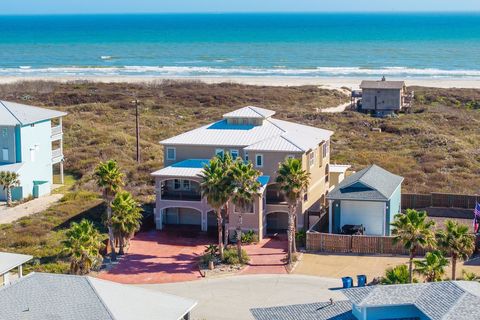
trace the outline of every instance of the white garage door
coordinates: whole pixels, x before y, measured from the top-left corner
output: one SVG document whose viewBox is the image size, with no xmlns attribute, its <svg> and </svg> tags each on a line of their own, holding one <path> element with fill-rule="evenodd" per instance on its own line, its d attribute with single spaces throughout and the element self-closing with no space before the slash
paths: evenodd
<svg viewBox="0 0 480 320">
<path fill-rule="evenodd" d="M 383 235 L 384 217 L 384 202 L 352 201 L 341 201 L 341 221 L 340 227 L 347 224 L 356 225 L 363 225 L 365 228 L 365 235 Z"/>
</svg>

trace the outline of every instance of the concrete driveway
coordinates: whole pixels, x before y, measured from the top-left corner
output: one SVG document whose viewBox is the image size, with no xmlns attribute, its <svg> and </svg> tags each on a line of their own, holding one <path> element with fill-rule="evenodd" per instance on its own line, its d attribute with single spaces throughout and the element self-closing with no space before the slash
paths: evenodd
<svg viewBox="0 0 480 320">
<path fill-rule="evenodd" d="M 346 300 L 345 296 L 340 291 L 330 290 L 330 288 L 337 288 L 342 285 L 340 279 L 334 279 L 297 275 L 243 275 L 229 277 L 181 283 L 174 283 L 154 285 L 141 285 L 143 287 L 189 298 L 196 300 L 198 304 L 192 313 L 192 320 L 223 320 L 254 319 L 249 310 L 258 307 L 266 307 L 326 301 L 331 298 L 335 300 Z"/>
<path fill-rule="evenodd" d="M 99 272 L 98 277 L 107 280 L 129 284 L 153 284 L 196 280 L 202 278 L 198 269 L 198 259 L 203 254 L 206 245 L 216 242 L 215 236 L 182 228 L 169 228 L 169 230 L 143 232 L 136 235 L 130 242 L 130 247 L 127 254 L 114 266 L 110 270 Z M 250 264 L 241 271 L 242 274 L 287 274 L 284 260 L 285 256 L 286 240 L 279 238 L 265 239 L 258 244 L 243 246 L 251 258 Z"/>
</svg>

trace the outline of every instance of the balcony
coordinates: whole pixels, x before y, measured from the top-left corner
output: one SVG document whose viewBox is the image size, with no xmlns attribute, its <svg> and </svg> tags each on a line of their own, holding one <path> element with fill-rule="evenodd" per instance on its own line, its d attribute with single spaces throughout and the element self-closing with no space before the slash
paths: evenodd
<svg viewBox="0 0 480 320">
<path fill-rule="evenodd" d="M 61 162 L 63 159 L 63 152 L 61 148 L 56 149 L 52 150 L 52 163 L 55 164 Z"/>
<path fill-rule="evenodd" d="M 275 185 L 274 184 L 268 186 L 266 192 L 266 203 L 269 204 L 288 204 L 287 199 L 283 192 Z"/>
<path fill-rule="evenodd" d="M 161 195 L 161 199 L 164 200 L 188 201 L 201 201 L 201 194 L 196 192 L 180 191 L 171 191 L 163 190 Z"/>
<path fill-rule="evenodd" d="M 58 126 L 53 126 L 51 129 L 51 140 L 54 141 L 62 139 L 63 131 L 62 125 L 56 125 Z"/>
</svg>

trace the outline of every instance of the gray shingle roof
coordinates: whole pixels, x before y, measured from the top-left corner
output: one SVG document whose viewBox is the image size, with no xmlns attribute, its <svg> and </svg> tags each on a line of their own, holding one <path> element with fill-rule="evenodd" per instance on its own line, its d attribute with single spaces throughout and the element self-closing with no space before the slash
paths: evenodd
<svg viewBox="0 0 480 320">
<path fill-rule="evenodd" d="M 403 81 L 377 81 L 365 80 L 361 82 L 360 87 L 362 89 L 401 89 L 405 86 L 405 82 Z"/>
<path fill-rule="evenodd" d="M 66 115 L 66 113 L 58 111 L 42 108 L 30 106 L 12 102 L 4 101 L 0 101 L 0 125 L 11 126 L 32 124 L 33 123 L 56 118 L 61 117 Z"/>
<path fill-rule="evenodd" d="M 328 194 L 327 199 L 336 200 L 358 200 L 385 201 L 391 198 L 394 192 L 401 184 L 404 178 L 394 174 L 376 165 L 370 165 L 370 166 L 358 172 L 351 175 L 346 178 Z"/>
<path fill-rule="evenodd" d="M 36 273 L 32 273 L 0 289 L 0 319 L 5 320 L 29 319 L 76 320 L 124 320 L 149 319 L 176 320 L 180 319 L 196 305 L 195 301 L 167 294 L 157 291 L 129 285 L 125 285 L 99 279 L 83 276 Z"/>
<path fill-rule="evenodd" d="M 256 308 L 250 310 L 256 320 L 328 320 L 357 320 L 352 314 L 352 306 L 351 302 L 344 300 L 346 301 L 337 301 L 332 305 L 328 302 L 305 304 L 300 304 L 287 306 L 283 306 L 264 308 Z"/>
<path fill-rule="evenodd" d="M 414 306 L 432 320 L 437 320 L 455 319 L 457 320 L 480 319 L 480 310 L 478 307 L 480 304 L 480 283 L 476 282 L 454 281 L 446 281 L 444 282 L 425 283 L 419 284 L 389 285 L 381 285 L 370 287 L 354 288 L 342 290 L 347 297 L 354 304 L 361 307 L 366 306 L 410 305 Z"/>
</svg>

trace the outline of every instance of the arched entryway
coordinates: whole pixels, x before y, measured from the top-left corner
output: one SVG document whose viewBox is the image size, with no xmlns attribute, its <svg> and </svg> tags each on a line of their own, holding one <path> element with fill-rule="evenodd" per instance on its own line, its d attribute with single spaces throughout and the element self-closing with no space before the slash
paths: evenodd
<svg viewBox="0 0 480 320">
<path fill-rule="evenodd" d="M 201 211 L 192 208 L 176 207 L 169 208 L 163 209 L 163 220 L 164 224 L 167 225 L 183 226 L 187 228 L 191 228 L 194 230 L 201 230 L 202 220 L 202 215 Z"/>
<path fill-rule="evenodd" d="M 283 233 L 287 233 L 286 232 L 288 228 L 288 213 L 286 212 L 272 212 L 267 214 L 266 219 L 266 226 L 267 234 Z"/>
</svg>

